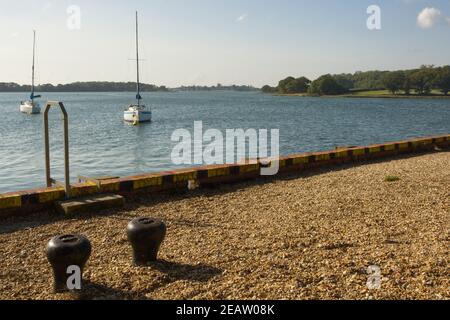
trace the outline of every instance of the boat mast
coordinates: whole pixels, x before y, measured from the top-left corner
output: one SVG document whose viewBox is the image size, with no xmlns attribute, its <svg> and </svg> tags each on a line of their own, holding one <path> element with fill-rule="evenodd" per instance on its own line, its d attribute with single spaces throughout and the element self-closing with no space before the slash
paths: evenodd
<svg viewBox="0 0 450 320">
<path fill-rule="evenodd" d="M 33 103 L 34 101 L 35 81 L 35 46 L 36 36 L 36 32 L 37 31 L 33 30 L 33 52 L 32 69 L 32 82 L 31 99 Z"/>
<path fill-rule="evenodd" d="M 140 86 L 139 67 L 139 42 L 138 35 L 139 37 L 138 31 L 139 33 L 138 24 L 138 13 L 136 10 L 136 56 L 137 76 L 137 96 L 136 94 L 137 104 L 139 108 L 140 106 L 140 100 L 142 99 L 140 95 Z"/>
</svg>

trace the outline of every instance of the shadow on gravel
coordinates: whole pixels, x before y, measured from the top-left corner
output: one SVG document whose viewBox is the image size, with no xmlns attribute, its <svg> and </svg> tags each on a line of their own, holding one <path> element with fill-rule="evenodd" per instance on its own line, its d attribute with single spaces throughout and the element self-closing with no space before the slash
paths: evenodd
<svg viewBox="0 0 450 320">
<path fill-rule="evenodd" d="M 76 300 L 149 300 L 144 293 L 136 292 L 128 292 L 112 288 L 102 285 L 90 282 L 85 282 L 83 291 L 76 296 Z"/>
<path fill-rule="evenodd" d="M 198 282 L 206 282 L 215 277 L 222 274 L 222 270 L 217 268 L 205 265 L 193 265 L 181 264 L 162 260 L 154 263 L 148 266 L 159 271 L 163 273 L 169 277 L 171 281 L 177 281 L 182 280 Z"/>
<path fill-rule="evenodd" d="M 164 275 L 158 279 L 155 279 L 151 288 L 145 291 L 128 291 L 120 290 L 87 281 L 84 282 L 83 291 L 72 296 L 74 300 L 150 300 L 149 295 L 150 293 L 159 288 L 180 280 L 196 282 L 206 282 L 215 277 L 222 274 L 222 270 L 217 268 L 205 265 L 189 265 L 161 260 L 142 268 L 151 268 L 160 272 Z"/>
</svg>

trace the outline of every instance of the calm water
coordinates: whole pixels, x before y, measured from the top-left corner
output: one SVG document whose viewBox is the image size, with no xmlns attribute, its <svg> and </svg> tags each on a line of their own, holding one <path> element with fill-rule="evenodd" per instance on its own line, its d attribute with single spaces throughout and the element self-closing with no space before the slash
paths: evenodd
<svg viewBox="0 0 450 320">
<path fill-rule="evenodd" d="M 146 93 L 147 103 L 153 105 L 154 123 L 133 127 L 122 122 L 122 111 L 135 94 L 120 93 L 44 94 L 44 100 L 63 100 L 69 113 L 71 165 L 71 175 L 75 178 L 78 174 L 91 176 L 108 175 L 123 176 L 175 168 L 170 159 L 171 149 L 176 145 L 170 140 L 173 130 L 180 128 L 192 130 L 194 121 L 202 120 L 205 127 L 223 130 L 231 128 L 280 128 L 281 153 L 285 154 L 332 149 L 339 145 L 363 145 L 421 136 L 450 133 L 450 100 L 366 99 L 328 99 L 267 96 L 257 93 L 217 92 Z M 5 192 L 43 186 L 45 182 L 42 115 L 29 116 L 18 113 L 19 101 L 26 98 L 27 94 L 0 94 L 0 192 Z M 63 175 L 62 133 L 61 118 L 56 109 L 51 111 L 51 120 L 53 177 L 60 179 Z"/>
</svg>

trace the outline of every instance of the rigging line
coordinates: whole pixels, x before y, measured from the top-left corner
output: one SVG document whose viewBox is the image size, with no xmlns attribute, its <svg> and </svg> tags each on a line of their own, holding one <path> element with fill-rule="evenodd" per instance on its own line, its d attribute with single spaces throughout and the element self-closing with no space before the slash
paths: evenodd
<svg viewBox="0 0 450 320">
<path fill-rule="evenodd" d="M 32 87 L 31 100 L 34 101 L 35 80 L 35 48 L 36 36 L 36 32 L 37 31 L 33 30 L 33 54 L 32 71 Z"/>
<path fill-rule="evenodd" d="M 136 57 L 137 75 L 137 96 L 136 96 L 138 104 L 138 108 L 140 105 L 140 85 L 139 80 L 140 82 L 139 73 L 139 37 L 138 18 L 138 13 L 136 10 Z"/>
</svg>

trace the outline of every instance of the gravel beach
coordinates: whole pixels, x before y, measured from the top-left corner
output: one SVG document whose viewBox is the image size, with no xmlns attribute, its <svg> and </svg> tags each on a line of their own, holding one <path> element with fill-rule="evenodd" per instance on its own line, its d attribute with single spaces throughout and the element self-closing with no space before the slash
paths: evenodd
<svg viewBox="0 0 450 320">
<path fill-rule="evenodd" d="M 0 221 L 0 299 L 371 299 L 450 299 L 449 245 L 450 241 L 450 151 L 357 166 L 347 166 L 331 171 L 323 171 L 266 182 L 250 182 L 197 191 L 182 195 L 162 195 L 130 199 L 124 210 L 115 210 L 69 219 L 46 213 Z M 51 270 L 45 256 L 45 245 L 54 235 L 79 232 L 91 239 L 93 251 L 84 274 L 85 285 L 82 295 L 53 294 Z M 168 225 L 167 237 L 161 249 L 159 262 L 147 267 L 136 268 L 131 265 L 131 251 L 125 232 L 129 220 L 142 216 L 162 217 Z M 379 288 L 368 289 L 369 266 L 377 266 L 382 274 Z"/>
</svg>

